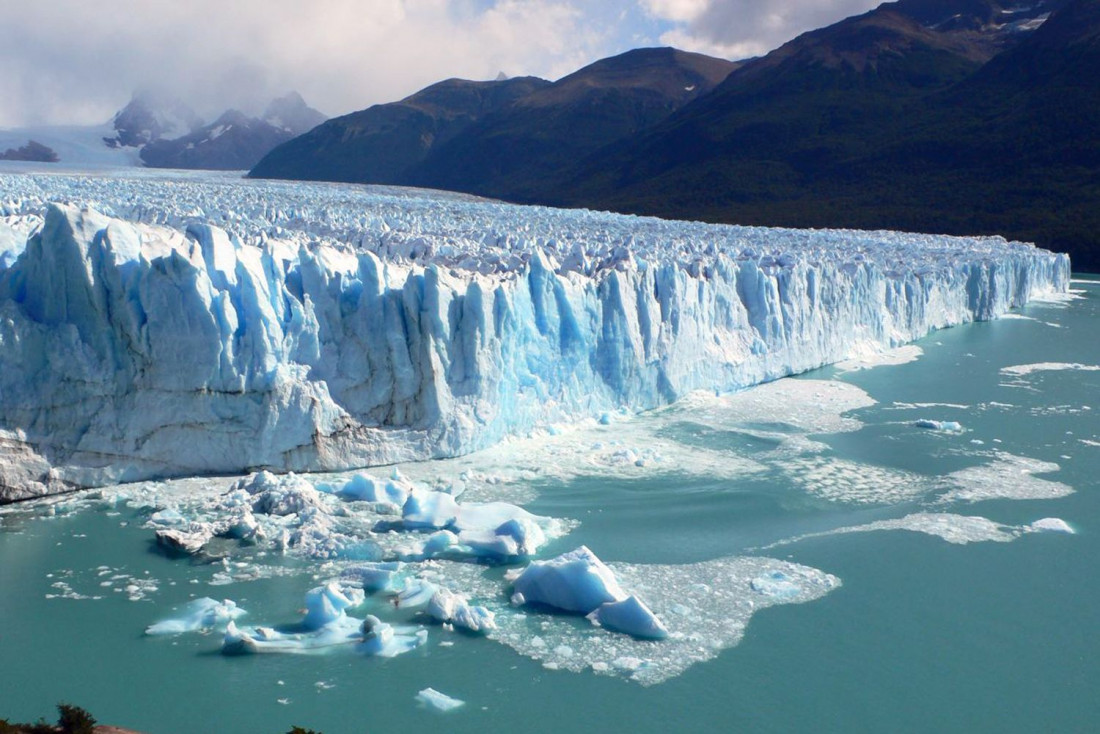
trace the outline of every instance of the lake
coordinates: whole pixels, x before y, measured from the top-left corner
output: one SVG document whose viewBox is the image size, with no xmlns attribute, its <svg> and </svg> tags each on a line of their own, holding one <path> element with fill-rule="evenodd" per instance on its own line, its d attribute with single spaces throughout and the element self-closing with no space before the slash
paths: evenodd
<svg viewBox="0 0 1100 734">
<path fill-rule="evenodd" d="M 223 656 L 221 630 L 149 637 L 144 630 L 198 596 L 231 599 L 249 612 L 240 625 L 290 624 L 299 618 L 305 592 L 355 564 L 354 559 L 316 560 L 227 543 L 213 560 L 171 557 L 157 549 L 148 522 L 158 508 L 198 511 L 200 497 L 223 493 L 233 477 L 150 483 L 4 508 L 0 517 L 0 714 L 11 720 L 52 719 L 58 701 L 83 706 L 99 720 L 151 732 L 284 732 L 295 724 L 326 732 L 422 730 L 637 731 L 883 732 L 1094 731 L 1100 722 L 1099 584 L 1095 582 L 1100 505 L 1100 282 L 1075 280 L 1072 300 L 1032 304 L 1004 319 L 940 331 L 883 359 L 830 367 L 733 395 L 693 395 L 664 410 L 560 429 L 460 459 L 399 467 L 402 475 L 426 483 L 464 476 L 465 500 L 501 500 L 560 521 L 561 533 L 540 555 L 544 559 L 586 544 L 677 633 L 667 642 L 641 642 L 592 627 L 586 620 L 512 606 L 501 567 L 446 562 L 410 563 L 410 573 L 426 573 L 495 610 L 502 630 L 487 638 L 444 629 L 413 609 L 396 610 L 383 598 L 368 599 L 367 611 L 428 631 L 426 643 L 401 656 L 380 659 L 349 650 L 310 655 Z M 415 694 L 428 686 L 466 702 L 446 715 L 417 704 Z"/>
</svg>

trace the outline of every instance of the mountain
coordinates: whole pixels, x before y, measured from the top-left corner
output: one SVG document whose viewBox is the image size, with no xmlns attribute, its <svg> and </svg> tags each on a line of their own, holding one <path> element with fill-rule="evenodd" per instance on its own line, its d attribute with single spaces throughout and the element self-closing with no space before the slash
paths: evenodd
<svg viewBox="0 0 1100 734">
<path fill-rule="evenodd" d="M 451 79 L 430 86 L 398 102 L 378 105 L 331 120 L 308 133 L 278 147 L 260 161 L 250 173 L 251 177 L 381 183 L 406 183 L 408 171 L 423 160 L 434 147 L 452 138 L 485 115 L 550 83 L 532 76 L 486 82 Z"/>
<path fill-rule="evenodd" d="M 954 234 L 999 234 L 1070 252 L 1077 268 L 1100 269 L 1100 140 L 1094 131 L 1100 115 L 1100 0 L 1037 0 L 1026 5 L 1004 0 L 901 0 L 800 36 L 765 56 L 735 65 L 670 50 L 645 49 L 602 61 L 486 112 L 449 136 L 431 137 L 418 125 L 403 126 L 400 103 L 355 114 L 390 114 L 391 128 L 323 127 L 278 149 L 251 172 L 253 176 L 394 183 L 460 190 L 520 202 L 582 207 L 718 222 L 806 227 L 883 228 Z M 417 144 L 397 145 L 403 134 Z"/>
<path fill-rule="evenodd" d="M 173 97 L 141 90 L 105 124 L 90 126 L 49 126 L 0 130 L 0 152 L 8 145 L 11 150 L 0 154 L 0 160 L 28 160 L 27 156 L 38 162 L 59 162 L 64 166 L 92 169 L 141 166 L 199 169 L 248 170 L 274 147 L 308 131 L 325 121 L 325 116 L 307 105 L 298 93 L 292 92 L 271 102 L 260 117 L 250 117 L 236 110 L 228 110 L 210 124 L 205 124 L 187 104 Z M 28 149 L 27 141 L 36 143 Z"/>
<path fill-rule="evenodd" d="M 291 134 L 261 119 L 249 117 L 236 110 L 228 110 L 212 123 L 180 138 L 155 140 L 145 145 L 141 152 L 141 159 L 147 167 L 222 170 L 246 170 L 275 146 L 291 138 Z"/>
<path fill-rule="evenodd" d="M 566 185 L 554 190 L 542 189 L 541 198 L 682 216 L 720 218 L 725 206 L 795 196 L 827 168 L 843 169 L 847 162 L 895 139 L 898 127 L 920 111 L 931 97 L 967 79 L 1012 38 L 1002 28 L 983 23 L 991 4 L 980 0 L 949 3 L 942 0 L 904 0 L 802 35 L 763 58 L 746 63 L 709 95 L 642 135 L 583 163 Z M 735 216 L 745 216 L 744 206 L 736 206 Z"/>
<path fill-rule="evenodd" d="M 662 120 L 677 109 L 710 91 L 736 67 L 733 62 L 670 48 L 638 49 L 596 62 L 493 113 L 436 148 L 409 175 L 410 184 L 519 199 L 575 160 L 619 139 L 633 135 Z"/>
<path fill-rule="evenodd" d="M 596 62 L 554 83 L 535 78 L 499 79 L 493 82 L 443 81 L 396 103 L 376 106 L 330 122 L 302 138 L 276 149 L 249 174 L 254 177 L 311 179 L 423 186 L 518 198 L 533 178 L 542 179 L 602 146 L 646 128 L 713 88 L 736 66 L 732 62 L 668 48 L 637 50 Z"/>
<path fill-rule="evenodd" d="M 111 125 L 116 135 L 103 138 L 108 147 L 140 147 L 152 141 L 164 138 L 178 137 L 194 131 L 202 125 L 202 121 L 189 106 L 175 98 L 150 91 L 139 91 L 134 94 L 130 102 L 113 117 Z"/>
<path fill-rule="evenodd" d="M 282 97 L 274 99 L 267 107 L 260 119 L 277 128 L 284 130 L 294 136 L 302 135 L 317 126 L 323 123 L 328 119 L 324 114 L 313 108 L 308 106 L 300 94 L 293 91 Z"/>
<path fill-rule="evenodd" d="M 32 162 L 45 162 L 49 163 L 58 162 L 59 158 L 56 152 L 47 146 L 34 140 L 29 140 L 26 144 L 18 148 L 9 148 L 0 154 L 0 160 Z"/>
<path fill-rule="evenodd" d="M 792 226 L 886 228 L 958 234 L 1003 234 L 1071 252 L 1077 267 L 1100 267 L 1100 252 L 1093 233 L 1100 230 L 1100 145 L 1093 130 L 1100 111 L 1100 78 L 1097 0 L 1047 0 L 1022 11 L 995 2 L 903 0 L 800 37 L 763 58 L 747 63 L 712 92 L 650 129 L 579 161 L 564 180 L 548 182 L 533 199 L 547 203 L 713 221 Z"/>
<path fill-rule="evenodd" d="M 140 155 L 144 164 L 151 167 L 220 170 L 248 170 L 275 147 L 311 129 L 326 119 L 323 114 L 309 107 L 298 94 L 293 92 L 275 100 L 269 105 L 261 118 L 250 117 L 237 110 L 228 110 L 212 123 L 181 137 L 170 139 L 164 138 L 152 140 L 143 147 Z"/>
</svg>

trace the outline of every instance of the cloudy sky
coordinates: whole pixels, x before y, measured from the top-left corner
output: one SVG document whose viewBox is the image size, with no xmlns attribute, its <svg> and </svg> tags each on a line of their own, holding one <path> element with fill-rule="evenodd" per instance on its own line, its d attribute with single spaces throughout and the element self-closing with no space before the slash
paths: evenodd
<svg viewBox="0 0 1100 734">
<path fill-rule="evenodd" d="M 177 94 L 209 119 L 231 105 L 255 113 L 269 99 L 294 88 L 325 114 L 335 115 L 398 99 L 445 77 L 490 79 L 502 71 L 511 76 L 529 74 L 555 79 L 597 59 L 640 46 L 669 45 L 728 58 L 741 58 L 764 53 L 800 33 L 876 6 L 876 0 L 101 0 L 0 0 L 0 127 L 47 124 L 86 124 L 106 121 L 140 87 Z"/>
</svg>

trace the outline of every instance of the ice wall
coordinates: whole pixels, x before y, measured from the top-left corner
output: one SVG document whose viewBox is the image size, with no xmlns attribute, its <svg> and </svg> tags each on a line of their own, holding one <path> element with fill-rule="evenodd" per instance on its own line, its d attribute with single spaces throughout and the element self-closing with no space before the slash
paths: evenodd
<svg viewBox="0 0 1100 734">
<path fill-rule="evenodd" d="M 415 192 L 158 179 L 114 182 L 0 176 L 0 230 L 10 256 L 0 261 L 0 499 L 12 500 L 70 488 L 145 478 L 254 470 L 334 470 L 465 453 L 552 422 L 569 421 L 623 407 L 638 410 L 660 406 L 694 389 L 731 390 L 820 366 L 874 346 L 896 346 L 941 327 L 994 317 L 1036 295 L 1068 288 L 1069 258 L 998 238 L 960 239 L 880 233 L 748 229 L 513 206 Z M 34 234 L 23 244 L 12 223 Z"/>
</svg>

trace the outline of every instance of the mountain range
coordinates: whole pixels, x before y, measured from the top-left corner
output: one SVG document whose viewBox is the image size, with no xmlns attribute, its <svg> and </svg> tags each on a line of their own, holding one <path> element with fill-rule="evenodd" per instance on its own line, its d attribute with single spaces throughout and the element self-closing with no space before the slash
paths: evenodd
<svg viewBox="0 0 1100 734">
<path fill-rule="evenodd" d="M 272 101 L 260 116 L 252 117 L 232 108 L 207 125 L 185 102 L 170 96 L 149 91 L 140 91 L 105 124 L 89 126 L 50 126 L 0 131 L 0 146 L 12 146 L 4 153 L 0 153 L 0 160 L 29 160 L 81 167 L 145 166 L 196 169 L 248 170 L 274 147 L 308 131 L 327 119 L 324 115 L 307 105 L 300 95 L 293 92 Z"/>
<path fill-rule="evenodd" d="M 305 133 L 326 120 L 324 115 L 306 104 L 300 95 L 293 93 L 273 100 L 261 116 L 251 117 L 235 109 L 227 110 L 210 124 L 193 126 L 188 134 L 177 137 L 161 137 L 148 143 L 142 148 L 140 156 L 145 165 L 152 167 L 195 169 L 246 170 L 257 164 L 266 154 L 278 145 Z"/>
<path fill-rule="evenodd" d="M 1100 139 L 1094 134 L 1100 106 L 1100 0 L 1037 0 L 1026 6 L 1006 0 L 901 0 L 800 36 L 763 57 L 735 63 L 670 49 L 642 49 L 598 62 L 554 83 L 529 78 L 494 82 L 445 81 L 401 101 L 335 119 L 275 149 L 250 172 L 252 176 L 415 185 L 456 190 L 519 202 L 574 206 L 706 221 L 790 226 L 884 228 L 959 234 L 1002 234 L 1071 252 L 1077 267 L 1100 268 Z"/>
<path fill-rule="evenodd" d="M 528 188 L 532 173 L 562 170 L 575 160 L 625 136 L 635 134 L 666 118 L 669 113 L 716 86 L 736 65 L 727 61 L 665 48 L 637 50 L 596 62 L 554 83 L 533 77 L 478 82 L 450 78 L 397 102 L 384 104 L 331 120 L 302 137 L 273 150 L 251 171 L 251 176 L 413 185 L 467 191 L 509 198 Z"/>
</svg>

